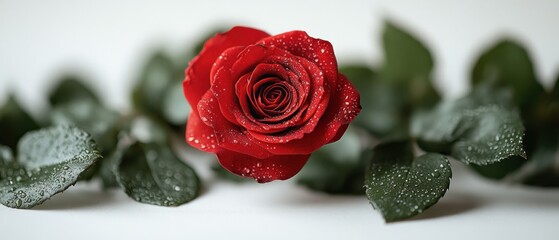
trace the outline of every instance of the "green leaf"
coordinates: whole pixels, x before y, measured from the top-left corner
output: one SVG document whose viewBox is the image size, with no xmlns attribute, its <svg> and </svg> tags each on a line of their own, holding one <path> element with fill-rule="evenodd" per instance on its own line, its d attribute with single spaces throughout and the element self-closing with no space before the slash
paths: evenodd
<svg viewBox="0 0 559 240">
<path fill-rule="evenodd" d="M 18 145 L 18 154 L 17 161 L 13 161 L 3 149 L 2 159 L 3 163 L 0 180 L 0 202 L 8 207 L 17 208 L 30 208 L 42 203 L 56 194 L 63 191 L 75 183 L 80 175 L 95 163 L 100 156 L 91 137 L 85 132 L 75 127 L 67 126 L 58 126 L 27 133 L 20 141 Z"/>
<path fill-rule="evenodd" d="M 118 167 L 120 164 L 125 153 L 129 151 L 132 145 L 136 143 L 164 145 L 170 145 L 168 132 L 164 126 L 159 122 L 145 115 L 133 115 L 123 119 L 123 120 L 119 125 L 119 136 L 116 146 L 108 156 L 101 161 L 97 175 L 101 178 L 104 188 L 119 187 L 116 176 Z"/>
<path fill-rule="evenodd" d="M 117 133 L 116 126 L 119 117 L 118 113 L 107 108 L 96 102 L 89 100 L 80 99 L 75 101 L 63 103 L 56 106 L 50 113 L 51 122 L 56 125 L 74 125 L 82 129 L 91 134 L 103 153 L 106 154 L 114 149 L 116 142 L 116 137 Z"/>
<path fill-rule="evenodd" d="M 350 81 L 352 81 L 360 93 L 361 99 L 362 110 L 353 123 L 368 130 L 377 137 L 384 138 L 391 136 L 403 135 L 407 135 L 407 117 L 404 111 L 406 104 L 399 89 L 392 85 L 379 81 L 373 70 L 366 66 L 362 65 L 348 65 L 340 67 L 340 72 L 347 76 Z"/>
<path fill-rule="evenodd" d="M 53 87 L 48 95 L 50 104 L 53 106 L 64 103 L 71 102 L 79 100 L 88 100 L 99 103 L 100 101 L 98 96 L 81 80 L 75 76 L 66 76 L 61 79 L 54 88 Z"/>
<path fill-rule="evenodd" d="M 418 157 L 414 158 L 411 142 L 405 141 L 403 142 L 390 142 L 377 145 L 374 149 L 370 164 L 365 176 L 366 195 L 374 208 L 380 210 L 385 220 L 389 222 L 405 219 L 418 214 L 433 205 L 444 195 L 450 184 L 450 179 L 452 175 L 450 165 L 445 156 L 434 153 L 428 153 Z"/>
<path fill-rule="evenodd" d="M 557 167 L 559 160 L 559 130 L 556 125 L 542 127 L 540 130 L 540 135 L 536 142 L 536 147 L 529 157 L 530 162 L 527 163 L 515 177 L 517 181 L 526 183 L 526 184 L 531 185 L 549 187 L 559 187 L 559 170 Z"/>
<path fill-rule="evenodd" d="M 333 194 L 363 194 L 363 185 L 365 164 L 370 151 L 364 143 L 370 142 L 363 138 L 363 133 L 351 125 L 339 141 L 324 146 L 320 149 L 312 154 L 308 162 L 298 175 L 297 183 L 314 190 L 321 191 Z"/>
<path fill-rule="evenodd" d="M 191 111 L 190 103 L 189 105 L 185 98 L 183 93 L 182 82 L 178 81 L 170 86 L 167 91 L 164 97 L 163 104 L 163 109 L 162 109 L 165 120 L 173 125 L 185 125 L 187 118 Z"/>
<path fill-rule="evenodd" d="M 553 101 L 559 103 L 559 75 L 556 79 L 554 86 L 551 92 L 552 99 L 555 100 Z"/>
<path fill-rule="evenodd" d="M 162 52 L 157 52 L 151 56 L 145 65 L 132 93 L 132 101 L 135 108 L 144 112 L 158 117 L 162 116 L 161 110 L 163 107 L 163 102 L 170 86 L 174 86 L 173 83 L 181 80 L 177 73 L 173 62 L 167 55 Z"/>
<path fill-rule="evenodd" d="M 168 147 L 161 145 L 136 143 L 129 148 L 125 153 L 117 170 L 117 180 L 128 196 L 139 202 L 162 206 L 177 206 L 183 204 L 192 200 L 198 196 L 200 188 L 200 182 L 194 170 L 176 157 Z"/>
<path fill-rule="evenodd" d="M 26 132 L 38 129 L 40 127 L 37 123 L 19 104 L 16 100 L 14 96 L 10 95 L 6 103 L 0 109 L 0 145 L 5 145 L 13 149 L 15 149 L 18 141 Z"/>
<path fill-rule="evenodd" d="M 101 162 L 100 160 L 100 165 L 97 174 L 102 181 L 102 185 L 104 189 L 114 188 L 119 186 L 116 176 L 117 169 L 122 159 L 124 153 L 128 146 L 125 148 L 119 147 L 115 148 L 113 152 L 109 154 L 107 158 L 104 158 Z"/>
<path fill-rule="evenodd" d="M 458 160 L 468 164 L 485 165 L 501 161 L 512 156 L 519 156 L 527 158 L 523 148 L 524 127 L 517 111 L 508 107 L 492 103 L 488 99 L 484 99 L 475 93 L 458 100 L 441 103 L 433 110 L 419 113 L 414 116 L 412 123 L 412 135 L 418 138 L 418 144 L 423 150 L 449 154 Z"/>
<path fill-rule="evenodd" d="M 482 166 L 478 165 L 471 165 L 472 168 L 479 174 L 487 178 L 496 179 L 502 179 L 519 169 L 527 163 L 526 159 L 520 156 L 510 156 L 510 157 L 502 161 Z"/>
<path fill-rule="evenodd" d="M 433 60 L 431 55 L 426 46 L 416 38 L 399 27 L 390 22 L 386 22 L 384 28 L 382 36 L 385 62 L 382 74 L 387 78 L 397 81 L 410 81 L 416 79 L 421 79 L 425 80 L 429 78 L 433 67 Z"/>
<path fill-rule="evenodd" d="M 474 66 L 472 74 L 472 82 L 474 86 L 486 82 L 491 82 L 499 86 L 511 87 L 513 91 L 515 103 L 519 105 L 523 111 L 532 106 L 543 92 L 543 88 L 536 78 L 531 59 L 526 50 L 519 44 L 510 40 L 503 40 L 491 47 L 482 54 Z"/>
<path fill-rule="evenodd" d="M 432 57 L 426 46 L 416 38 L 399 27 L 390 22 L 386 22 L 384 28 L 382 37 L 385 60 L 380 76 L 382 81 L 386 81 L 397 84 L 406 92 L 405 97 L 409 99 L 408 103 L 413 106 L 424 107 L 430 107 L 440 100 L 440 96 L 431 83 L 431 73 L 434 65 Z"/>
</svg>

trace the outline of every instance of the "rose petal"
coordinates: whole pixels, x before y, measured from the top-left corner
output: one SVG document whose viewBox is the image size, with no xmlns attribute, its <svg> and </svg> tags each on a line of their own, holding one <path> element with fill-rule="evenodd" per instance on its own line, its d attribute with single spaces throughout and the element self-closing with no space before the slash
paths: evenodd
<svg viewBox="0 0 559 240">
<path fill-rule="evenodd" d="M 332 86 L 337 81 L 338 75 L 337 63 L 331 43 L 324 40 L 310 37 L 305 31 L 293 31 L 277 35 L 268 37 L 261 40 L 257 43 L 267 46 L 275 46 L 286 50 L 292 54 L 309 60 L 319 66 L 319 68 L 323 70 L 325 76 Z"/>
<path fill-rule="evenodd" d="M 235 152 L 229 151 L 221 151 L 217 153 L 220 164 L 225 168 L 235 174 L 253 178 L 260 183 L 269 182 L 275 180 L 285 180 L 290 178 L 300 171 L 301 169 L 307 161 L 310 155 L 284 155 L 261 159 Z"/>
<path fill-rule="evenodd" d="M 210 91 L 208 91 L 199 102 L 198 107 L 198 111 L 201 121 L 214 130 L 215 136 L 219 147 L 233 151 L 235 151 L 249 155 L 258 158 L 267 158 L 271 156 L 270 152 L 266 149 L 256 144 L 248 138 L 246 133 L 238 126 L 232 123 L 222 116 L 218 102 Z"/>
<path fill-rule="evenodd" d="M 278 129 L 285 129 L 286 122 L 282 122 L 281 125 L 275 126 L 272 124 L 262 124 L 250 114 L 245 114 L 239 103 L 239 98 L 236 93 L 239 88 L 239 84 L 246 84 L 238 81 L 249 81 L 246 79 L 247 72 L 255 68 L 260 63 L 264 61 L 269 54 L 275 56 L 275 54 L 288 55 L 284 50 L 264 47 L 259 45 L 253 45 L 248 47 L 241 52 L 230 50 L 226 51 L 221 55 L 228 61 L 217 61 L 213 71 L 213 83 L 211 88 L 218 101 L 224 117 L 230 121 L 253 131 L 266 132 L 274 132 Z M 286 60 L 293 62 L 294 55 L 293 57 Z M 237 59 L 234 63 L 228 59 Z"/>
<path fill-rule="evenodd" d="M 310 85 L 313 91 L 310 97 L 309 103 L 306 103 L 308 107 L 300 113 L 306 113 L 302 118 L 295 119 L 295 122 L 290 123 L 290 127 L 294 125 L 297 127 L 292 127 L 290 131 L 274 134 L 270 134 L 266 132 L 256 131 L 252 131 L 249 128 L 249 132 L 256 140 L 268 143 L 286 143 L 293 140 L 302 139 L 305 135 L 314 131 L 319 121 L 319 120 L 327 109 L 330 98 L 329 92 L 325 90 L 323 79 L 323 74 L 321 70 L 317 68 L 314 64 L 303 58 L 298 58 L 301 64 L 303 65 L 310 76 Z"/>
<path fill-rule="evenodd" d="M 210 152 L 216 152 L 216 147 L 217 141 L 215 137 L 214 130 L 202 122 L 196 111 L 192 111 L 189 116 L 186 129 L 186 139 L 187 143 L 196 148 L 203 151 Z"/>
<path fill-rule="evenodd" d="M 202 50 L 189 64 L 189 66 L 185 71 L 186 78 L 183 82 L 183 90 L 185 95 L 191 106 L 195 106 L 203 95 L 210 87 L 210 72 L 213 65 L 222 52 L 229 48 L 237 46 L 244 46 L 255 43 L 261 39 L 269 36 L 269 34 L 256 29 L 244 27 L 235 27 L 225 33 L 217 34 L 206 42 Z"/>
<path fill-rule="evenodd" d="M 333 92 L 328 108 L 321 119 L 310 119 L 312 120 L 319 121 L 313 132 L 306 134 L 303 138 L 285 142 L 281 138 L 271 139 L 278 141 L 270 142 L 258 141 L 252 134 L 248 137 L 256 139 L 252 140 L 273 154 L 281 155 L 300 154 L 310 154 L 325 144 L 329 143 L 340 136 L 345 130 L 344 126 L 350 123 L 357 115 L 361 110 L 359 93 L 350 81 L 344 75 L 339 74 L 339 82 L 336 86 L 337 90 Z"/>
</svg>

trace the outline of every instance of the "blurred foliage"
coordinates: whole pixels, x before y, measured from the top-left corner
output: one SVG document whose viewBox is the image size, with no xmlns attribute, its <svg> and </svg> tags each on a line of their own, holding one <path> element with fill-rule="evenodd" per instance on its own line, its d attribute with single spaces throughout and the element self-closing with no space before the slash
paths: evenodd
<svg viewBox="0 0 559 240">
<path fill-rule="evenodd" d="M 81 175 L 97 161 L 100 157 L 99 153 L 94 142 L 89 134 L 79 128 L 71 126 L 56 126 L 28 132 L 22 137 L 17 146 L 18 153 L 15 158 L 9 149 L 0 145 L 0 203 L 11 208 L 31 208 L 42 203 L 76 183 Z"/>
<path fill-rule="evenodd" d="M 4 105 L 0 107 L 0 145 L 8 146 L 12 149 L 15 149 L 18 141 L 25 133 L 37 129 L 41 126 L 22 108 L 14 96 L 10 95 L 7 101 Z"/>
<path fill-rule="evenodd" d="M 86 85 L 86 83 L 77 76 L 73 75 L 68 75 L 61 78 L 57 83 L 50 91 L 48 95 L 49 101 L 52 106 L 75 101 L 80 100 L 88 100 L 93 102 L 100 103 L 99 97 Z"/>
<path fill-rule="evenodd" d="M 444 102 L 433 83 L 434 59 L 425 43 L 397 24 L 387 21 L 382 30 L 382 51 L 385 59 L 378 67 L 360 63 L 340 63 L 339 71 L 351 80 L 360 92 L 363 110 L 339 141 L 325 146 L 313 154 L 297 178 L 297 183 L 310 189 L 333 194 L 366 194 L 373 207 L 378 208 L 387 221 L 399 220 L 418 214 L 438 201 L 448 189 L 451 172 L 447 156 L 471 165 L 474 171 L 488 178 L 547 187 L 559 187 L 559 77 L 550 91 L 546 91 L 537 78 L 529 52 L 518 42 L 508 39 L 497 42 L 481 52 L 471 71 L 471 91 L 462 98 Z M 132 198 L 140 202 L 166 206 L 173 206 L 190 201 L 199 194 L 200 182 L 193 169 L 180 159 L 170 146 L 174 138 L 183 141 L 184 127 L 191 109 L 184 97 L 182 82 L 188 62 L 201 51 L 206 40 L 227 28 L 220 27 L 200 34 L 199 40 L 190 43 L 187 50 L 176 56 L 160 51 L 153 51 L 146 59 L 137 77 L 131 93 L 132 111 L 127 113 L 118 112 L 105 105 L 102 100 L 78 75 L 63 76 L 47 94 L 51 110 L 46 117 L 51 125 L 73 125 L 90 134 L 104 157 L 90 167 L 78 169 L 72 177 L 79 175 L 79 179 L 100 178 L 105 188 L 120 187 Z M 12 151 L 25 133 L 42 127 L 19 104 L 11 94 L 0 108 L 0 144 L 8 147 L 0 147 L 0 180 L 6 179 L 7 171 L 13 176 L 28 169 L 11 167 Z M 239 182 L 245 180 L 230 173 L 217 164 L 211 168 L 218 178 Z M 18 200 L 9 203 L 17 207 Z"/>
<path fill-rule="evenodd" d="M 322 191 L 333 194 L 363 194 L 363 185 L 365 168 L 367 160 L 370 154 L 370 149 L 366 143 L 370 141 L 363 130 L 352 126 L 346 132 L 341 139 L 336 142 L 323 147 L 311 155 L 309 161 L 298 175 L 298 183 L 311 189 Z"/>
<path fill-rule="evenodd" d="M 510 40 L 503 40 L 483 52 L 472 68 L 472 91 L 461 99 L 440 102 L 440 97 L 432 83 L 432 71 L 435 63 L 425 44 L 395 24 L 387 22 L 382 33 L 382 39 L 385 61 L 378 69 L 361 63 L 341 64 L 340 71 L 348 77 L 359 90 L 363 109 L 352 125 L 366 130 L 372 137 L 380 140 L 386 145 L 395 144 L 411 137 L 413 144 L 418 146 L 430 156 L 447 155 L 472 166 L 473 170 L 485 177 L 542 186 L 559 186 L 559 126 L 559 82 L 551 92 L 545 92 L 535 75 L 529 54 L 520 44 Z M 368 197 L 374 207 L 379 209 L 387 221 L 391 221 L 409 217 L 419 213 L 436 202 L 445 193 L 444 181 L 440 183 L 440 190 L 427 198 L 414 196 L 406 186 L 396 194 L 395 184 L 381 184 L 401 168 L 390 168 L 402 159 L 402 151 L 389 151 L 373 150 L 373 154 L 364 158 L 369 164 L 384 162 L 382 169 L 372 167 L 365 175 Z M 355 193 L 353 185 L 345 184 L 358 176 L 363 180 L 363 175 L 347 174 L 349 168 L 363 164 L 344 156 L 335 155 L 324 150 L 331 146 L 325 146 L 314 154 L 299 176 L 299 183 L 316 190 L 338 194 Z M 416 178 L 422 178 L 414 188 L 418 188 L 422 181 L 429 182 L 428 168 L 405 168 L 414 172 Z M 411 198 L 398 198 L 410 193 Z"/>
</svg>

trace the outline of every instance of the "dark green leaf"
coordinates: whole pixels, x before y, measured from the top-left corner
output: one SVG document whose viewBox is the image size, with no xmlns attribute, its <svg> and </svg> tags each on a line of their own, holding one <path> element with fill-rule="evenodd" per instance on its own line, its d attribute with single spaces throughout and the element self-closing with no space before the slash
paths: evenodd
<svg viewBox="0 0 559 240">
<path fill-rule="evenodd" d="M 543 92 L 543 88 L 536 78 L 531 59 L 526 50 L 519 44 L 510 40 L 503 40 L 498 43 L 483 53 L 475 64 L 472 75 L 472 82 L 474 86 L 486 82 L 491 82 L 501 86 L 511 87 L 513 91 L 515 104 L 520 105 L 521 109 L 526 110 L 535 103 Z"/>
<path fill-rule="evenodd" d="M 117 135 L 116 125 L 119 115 L 115 112 L 93 101 L 80 99 L 75 101 L 65 103 L 57 105 L 50 113 L 50 118 L 52 123 L 58 125 L 74 125 L 82 129 L 91 134 L 103 153 L 106 154 L 114 149 L 116 142 L 116 133 Z"/>
<path fill-rule="evenodd" d="M 362 151 L 361 158 L 356 161 L 348 161 L 344 163 L 340 163 L 339 160 L 334 160 L 329 156 L 324 155 L 320 153 L 314 153 L 311 157 L 303 170 L 298 175 L 298 179 L 297 183 L 317 191 L 320 191 L 332 194 L 353 194 L 358 195 L 363 193 L 364 170 L 366 166 L 366 160 L 370 154 L 370 150 L 368 151 Z"/>
<path fill-rule="evenodd" d="M 98 96 L 76 76 L 66 76 L 60 80 L 56 86 L 52 89 L 49 94 L 49 101 L 53 107 L 54 106 L 63 103 L 71 102 L 79 100 L 88 100 L 99 103 L 100 102 Z"/>
<path fill-rule="evenodd" d="M 365 175 L 365 180 L 366 194 L 370 202 L 374 208 L 380 210 L 385 220 L 388 222 L 404 219 L 418 214 L 436 203 L 445 193 L 449 186 L 452 173 L 449 163 L 445 156 L 434 153 L 428 153 L 418 157 L 414 158 L 412 146 L 410 142 L 392 142 L 380 144 L 375 147 L 373 151 L 373 155 L 370 161 L 370 166 Z"/>
<path fill-rule="evenodd" d="M 407 135 L 407 122 L 406 115 L 404 111 L 406 104 L 398 87 L 383 82 L 379 82 L 376 76 L 372 70 L 366 66 L 360 65 L 349 65 L 340 67 L 340 72 L 347 76 L 354 84 L 360 93 L 361 99 L 362 111 L 357 117 L 354 123 L 359 126 L 365 128 L 376 136 L 381 138 L 398 135 Z"/>
<path fill-rule="evenodd" d="M 487 165 L 514 156 L 526 157 L 523 147 L 523 141 L 524 127 L 518 113 L 513 109 L 496 104 L 488 103 L 478 95 L 473 94 L 458 100 L 441 103 L 433 110 L 416 114 L 412 123 L 412 134 L 418 138 L 418 143 L 422 149 L 450 155 L 459 160 L 468 164 Z"/>
<path fill-rule="evenodd" d="M 0 145 L 5 145 L 13 149 L 15 149 L 18 141 L 26 132 L 38 129 L 39 125 L 35 121 L 29 114 L 25 112 L 13 96 L 9 96 L 7 101 L 4 106 L 0 110 Z"/>
<path fill-rule="evenodd" d="M 120 164 L 125 153 L 125 152 L 129 151 L 130 147 L 135 143 L 136 139 L 132 139 L 131 137 L 126 134 L 121 134 L 117 145 L 113 152 L 108 155 L 108 157 L 104 158 L 100 163 L 99 169 L 97 174 L 100 177 L 103 184 L 103 188 L 107 189 L 119 186 L 116 175 L 118 167 Z"/>
<path fill-rule="evenodd" d="M 123 150 L 117 148 L 110 154 L 100 162 L 100 165 L 97 174 L 100 178 L 104 189 L 114 188 L 119 186 L 116 177 L 116 173 L 118 165 L 122 158 L 123 154 Z"/>
<path fill-rule="evenodd" d="M 75 127 L 63 126 L 58 126 L 31 132 L 25 135 L 18 144 L 18 154 L 17 161 L 10 160 L 4 149 L 2 176 L 0 182 L 0 202 L 8 207 L 17 208 L 30 208 L 42 203 L 56 194 L 63 191 L 76 182 L 81 174 L 95 163 L 100 156 L 91 137 L 85 132 Z"/>
<path fill-rule="evenodd" d="M 439 101 L 440 97 L 431 82 L 431 72 L 433 68 L 433 60 L 431 55 L 426 46 L 413 36 L 397 26 L 389 22 L 386 22 L 384 28 L 382 39 L 385 58 L 385 62 L 381 74 L 381 80 L 396 83 L 406 92 L 405 97 L 409 98 L 410 106 L 429 107 Z"/>
<path fill-rule="evenodd" d="M 417 79 L 427 80 L 430 76 L 433 65 L 433 60 L 431 55 L 424 44 L 408 33 L 399 27 L 390 22 L 386 22 L 384 28 L 382 38 L 385 58 L 385 62 L 382 74 L 386 78 L 396 81 L 403 81 L 407 82 Z"/>
<path fill-rule="evenodd" d="M 526 184 L 531 185 L 551 187 L 559 187 L 559 169 L 557 168 L 559 161 L 559 130 L 555 124 L 551 126 L 543 127 L 541 130 L 539 139 L 537 139 L 535 150 L 530 154 L 529 159 L 530 161 L 516 175 L 514 180 L 526 183 Z"/>
<path fill-rule="evenodd" d="M 139 202 L 162 206 L 177 206 L 190 201 L 197 197 L 200 189 L 200 182 L 194 170 L 176 157 L 168 147 L 161 145 L 136 143 L 129 148 L 125 153 L 117 170 L 117 180 L 128 196 Z"/>
<path fill-rule="evenodd" d="M 556 79 L 553 89 L 552 88 L 551 94 L 553 101 L 559 103 L 559 75 Z"/>
<path fill-rule="evenodd" d="M 298 183 L 315 190 L 335 194 L 363 194 L 363 189 L 364 171 L 369 151 L 367 151 L 365 143 L 367 142 L 357 128 L 350 127 L 338 142 L 326 145 L 311 155 L 309 161 L 298 175 Z"/>
<path fill-rule="evenodd" d="M 120 130 L 118 140 L 116 146 L 110 154 L 100 162 L 98 173 L 98 175 L 102 180 L 104 188 L 110 188 L 119 186 L 116 177 L 117 169 L 125 153 L 129 151 L 132 145 L 137 142 L 149 144 L 169 145 L 168 133 L 162 124 L 145 115 L 135 115 L 124 119 L 124 121 L 119 124 Z"/>
<path fill-rule="evenodd" d="M 158 52 L 151 56 L 151 57 L 145 65 L 132 93 L 132 99 L 135 108 L 158 117 L 162 116 L 161 110 L 163 107 L 163 102 L 170 86 L 175 86 L 172 84 L 183 79 L 178 76 L 173 62 L 167 55 L 161 52 Z"/>
<path fill-rule="evenodd" d="M 518 156 L 510 156 L 510 157 L 499 162 L 481 166 L 479 165 L 470 165 L 474 170 L 481 175 L 487 178 L 496 179 L 501 179 L 505 177 L 519 169 L 528 162 L 525 158 Z"/>
</svg>

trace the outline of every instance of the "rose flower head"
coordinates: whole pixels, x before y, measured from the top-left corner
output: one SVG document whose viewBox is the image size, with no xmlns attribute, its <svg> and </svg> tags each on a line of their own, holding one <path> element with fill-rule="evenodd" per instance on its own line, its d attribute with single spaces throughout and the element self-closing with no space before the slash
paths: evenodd
<svg viewBox="0 0 559 240">
<path fill-rule="evenodd" d="M 185 71 L 186 77 L 183 82 L 184 93 L 193 110 L 188 119 L 186 131 L 186 141 L 195 148 L 216 154 L 221 165 L 234 174 L 254 178 L 260 183 L 291 178 L 302 168 L 312 153 L 324 145 L 338 140 L 361 110 L 359 93 L 349 80 L 338 72 L 337 64 L 332 45 L 327 41 L 310 37 L 304 31 L 294 31 L 272 36 L 260 30 L 244 27 L 235 27 L 224 33 L 218 34 L 208 40 L 201 51 L 190 63 Z"/>
</svg>

